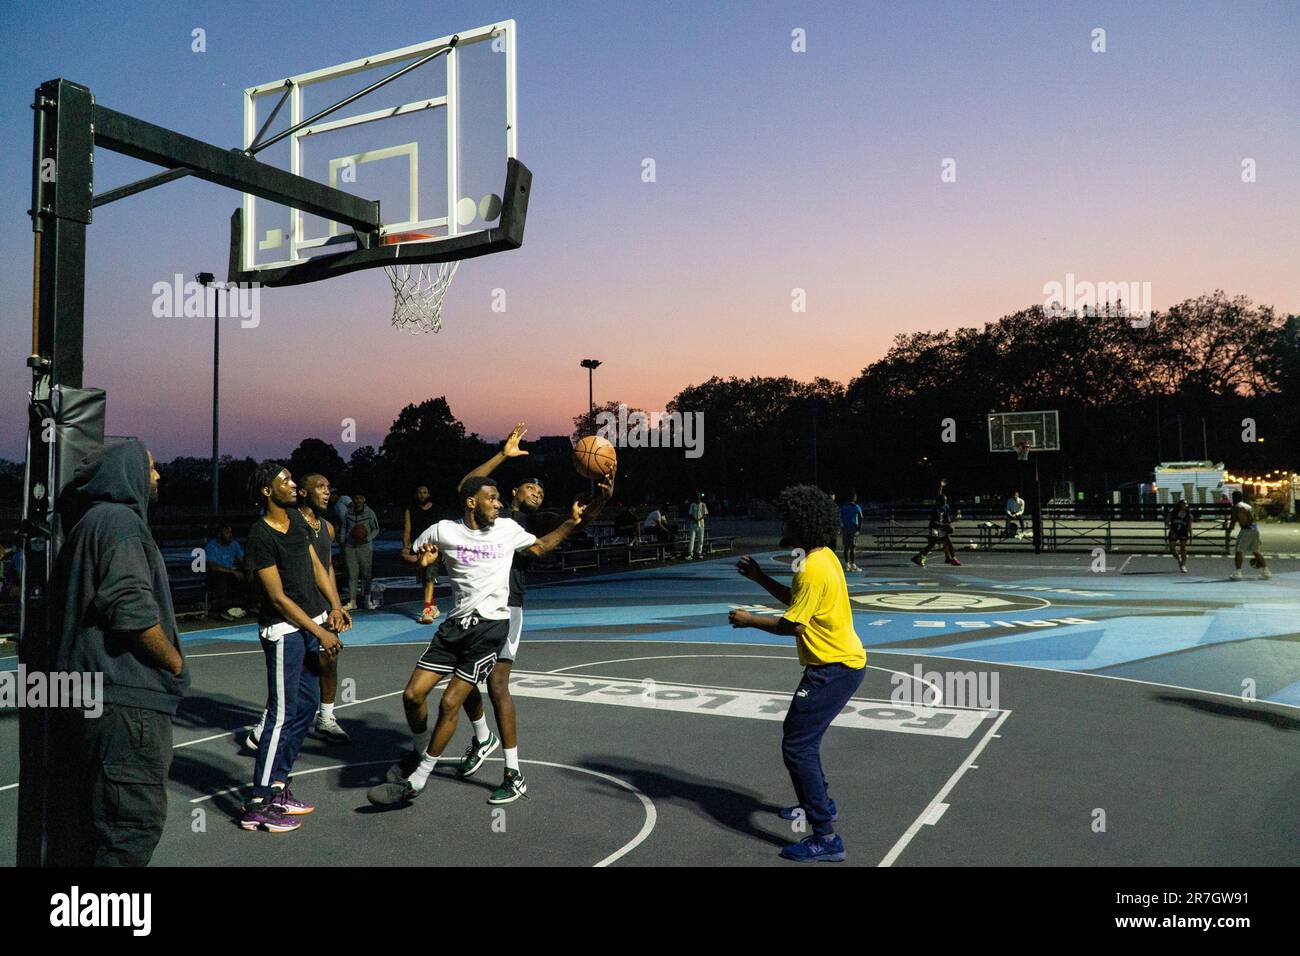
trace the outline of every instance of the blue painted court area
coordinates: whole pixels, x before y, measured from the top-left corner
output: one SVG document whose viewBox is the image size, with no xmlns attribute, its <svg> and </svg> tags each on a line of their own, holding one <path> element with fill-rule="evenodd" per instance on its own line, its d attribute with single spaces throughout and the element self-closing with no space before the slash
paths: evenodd
<svg viewBox="0 0 1300 956">
<path fill-rule="evenodd" d="M 1295 561 L 1274 562 L 1272 580 L 1262 581 L 1248 567 L 1246 581 L 1229 581 L 1230 563 L 1222 558 L 1192 559 L 1190 574 L 1178 574 L 1168 558 L 1137 556 L 1098 574 L 1087 555 L 970 555 L 959 568 L 933 561 L 924 570 L 913 567 L 902 555 L 871 556 L 866 572 L 847 576 L 858 631 L 868 649 L 1125 678 L 1300 706 L 1300 569 Z M 727 625 L 727 612 L 736 606 L 779 613 L 764 591 L 737 575 L 733 558 L 625 572 L 532 586 L 527 597 L 526 636 L 534 640 L 631 641 L 639 640 L 782 645 L 785 641 L 754 629 L 736 630 Z M 385 609 L 359 613 L 345 643 L 367 645 L 418 642 L 431 636 L 432 628 L 415 623 L 415 592 L 390 589 Z M 191 647 L 218 641 L 257 641 L 252 624 L 206 630 L 186 637 Z M 761 558 L 775 578 L 787 580 L 790 572 L 777 552 Z"/>
</svg>

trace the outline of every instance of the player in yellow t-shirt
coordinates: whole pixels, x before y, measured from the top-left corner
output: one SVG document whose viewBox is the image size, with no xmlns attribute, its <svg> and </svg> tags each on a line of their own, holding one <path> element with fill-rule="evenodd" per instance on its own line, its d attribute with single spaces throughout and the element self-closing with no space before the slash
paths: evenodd
<svg viewBox="0 0 1300 956">
<path fill-rule="evenodd" d="M 739 573 L 762 586 L 788 609 L 778 618 L 734 609 L 728 618 L 734 627 L 756 627 L 778 635 L 794 636 L 804 673 L 783 724 L 782 754 L 799 804 L 780 810 L 784 819 L 794 820 L 805 814 L 814 831 L 810 836 L 781 850 L 781 857 L 801 862 L 845 860 L 844 844 L 832 827 L 837 815 L 821 765 L 820 744 L 827 729 L 859 687 L 865 674 L 866 652 L 854 630 L 844 571 L 832 548 L 841 515 L 830 496 L 813 486 L 802 485 L 785 488 L 778 501 L 785 520 L 781 546 L 794 548 L 794 575 L 791 587 L 778 582 L 765 573 L 751 556 L 742 557 L 737 566 Z"/>
</svg>

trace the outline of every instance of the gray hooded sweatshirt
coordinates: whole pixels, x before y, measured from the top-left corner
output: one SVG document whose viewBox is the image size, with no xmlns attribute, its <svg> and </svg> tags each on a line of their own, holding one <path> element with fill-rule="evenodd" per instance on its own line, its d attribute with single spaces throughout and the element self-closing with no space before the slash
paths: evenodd
<svg viewBox="0 0 1300 956">
<path fill-rule="evenodd" d="M 178 678 L 137 655 L 139 633 L 159 624 L 179 653 L 180 646 L 164 559 L 149 531 L 146 518 L 151 486 L 146 448 L 139 441 L 126 441 L 109 446 L 83 461 L 77 468 L 72 485 L 88 507 L 68 535 L 56 561 L 51 589 L 50 669 L 58 671 L 104 673 L 104 702 L 175 714 L 191 679 L 186 665 Z"/>
</svg>

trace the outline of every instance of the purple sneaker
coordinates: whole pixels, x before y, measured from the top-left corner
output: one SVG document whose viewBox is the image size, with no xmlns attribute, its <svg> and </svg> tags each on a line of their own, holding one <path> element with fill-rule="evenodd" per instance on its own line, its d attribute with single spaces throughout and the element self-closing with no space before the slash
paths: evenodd
<svg viewBox="0 0 1300 956">
<path fill-rule="evenodd" d="M 270 833 L 289 832 L 297 829 L 302 825 L 297 821 L 285 815 L 274 804 L 263 801 L 250 801 L 244 808 L 244 812 L 239 822 L 242 829 L 249 831 L 263 830 Z"/>
<path fill-rule="evenodd" d="M 279 813 L 289 816 L 307 815 L 314 811 L 314 806 L 298 799 L 293 795 L 290 788 L 287 786 L 280 790 L 274 791 L 271 800 L 271 804 Z"/>
</svg>

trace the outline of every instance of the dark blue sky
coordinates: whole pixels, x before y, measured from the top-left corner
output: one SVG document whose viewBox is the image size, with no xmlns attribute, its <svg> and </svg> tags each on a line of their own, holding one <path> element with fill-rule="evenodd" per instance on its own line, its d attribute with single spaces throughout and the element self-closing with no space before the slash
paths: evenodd
<svg viewBox="0 0 1300 956">
<path fill-rule="evenodd" d="M 581 357 L 601 357 L 596 396 L 660 409 L 679 388 L 717 374 L 851 377 L 883 353 L 897 332 L 978 324 L 1041 301 L 1043 284 L 1066 279 L 1150 282 L 1155 308 L 1221 288 L 1291 312 L 1300 309 L 1300 5 L 1293 3 L 790 3 L 383 2 L 269 6 L 250 3 L 8 3 L 1 7 L 0 181 L 9 184 L 0 214 L 0 338 L 7 368 L 0 381 L 0 458 L 22 457 L 30 304 L 31 236 L 28 218 L 32 88 L 58 75 L 89 85 L 100 103 L 221 145 L 239 145 L 243 87 L 513 16 L 520 26 L 520 154 L 537 176 L 524 249 L 465 264 L 448 298 L 444 332 L 417 340 L 390 329 L 391 292 L 381 272 L 263 294 L 261 326 L 223 336 L 223 451 L 280 455 L 305 436 L 339 443 L 340 420 L 356 419 L 359 444 L 379 442 L 401 405 L 443 393 L 471 429 L 501 435 L 517 417 L 528 418 L 536 434 L 563 432 L 587 399 Z M 88 237 L 86 383 L 109 388 L 109 431 L 145 435 L 160 458 L 207 453 L 211 332 L 204 320 L 154 319 L 152 284 L 203 270 L 223 273 L 233 192 L 191 179 L 97 210 Z M 97 191 L 148 173 L 150 167 L 99 151 Z M 941 162 L 957 159 L 957 182 L 940 183 Z M 1241 182 L 1242 159 L 1256 160 L 1258 182 Z M 1106 53 L 1090 51 L 1092 29 L 1106 29 Z M 791 313 L 792 290 L 806 290 L 807 313 Z M 807 31 L 807 53 L 791 51 L 792 29 Z M 191 52 L 194 28 L 206 30 L 207 53 Z M 640 181 L 644 158 L 656 160 L 657 182 Z M 506 313 L 491 311 L 494 288 L 508 292 Z"/>
</svg>

